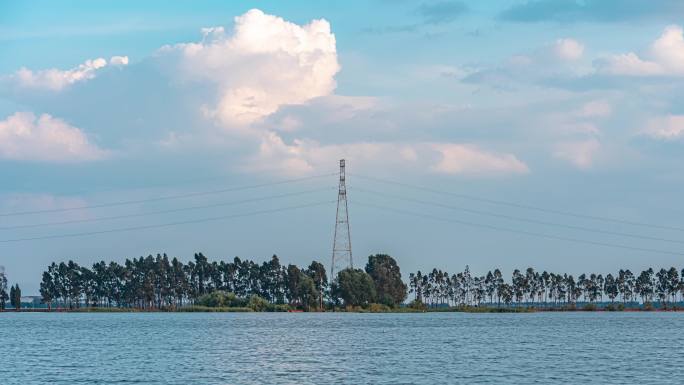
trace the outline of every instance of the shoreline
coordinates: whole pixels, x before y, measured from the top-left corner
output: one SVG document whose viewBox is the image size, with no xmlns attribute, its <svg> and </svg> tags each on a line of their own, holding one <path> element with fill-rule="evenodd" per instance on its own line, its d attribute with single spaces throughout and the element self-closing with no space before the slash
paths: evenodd
<svg viewBox="0 0 684 385">
<path fill-rule="evenodd" d="M 110 308 L 101 308 L 93 307 L 69 309 L 62 308 L 54 309 L 40 308 L 15 310 L 11 309 L 0 310 L 0 313 L 347 313 L 394 314 L 409 313 L 413 314 L 428 313 L 535 313 L 578 313 L 597 312 L 618 313 L 622 312 L 639 313 L 684 312 L 684 307 L 660 308 L 631 308 L 617 309 L 595 308 L 571 308 L 567 307 L 551 308 L 523 307 L 504 308 L 492 307 L 460 307 L 417 309 L 405 307 L 391 309 L 345 309 L 304 311 L 295 309 L 270 311 L 259 311 L 246 307 L 217 307 L 189 306 L 183 308 L 171 309 Z"/>
</svg>

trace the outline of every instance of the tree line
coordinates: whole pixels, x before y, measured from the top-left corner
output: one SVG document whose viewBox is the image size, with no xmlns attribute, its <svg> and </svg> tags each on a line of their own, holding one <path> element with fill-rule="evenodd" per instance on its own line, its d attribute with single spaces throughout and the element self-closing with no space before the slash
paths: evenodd
<svg viewBox="0 0 684 385">
<path fill-rule="evenodd" d="M 409 274 L 409 285 L 416 301 L 422 302 L 429 306 L 447 305 L 456 306 L 504 305 L 553 306 L 572 304 L 579 302 L 594 303 L 607 299 L 612 303 L 616 301 L 624 303 L 631 302 L 652 303 L 656 300 L 663 304 L 673 303 L 684 297 L 684 268 L 680 272 L 674 267 L 667 269 L 662 268 L 656 272 L 651 267 L 636 275 L 627 269 L 605 275 L 593 273 L 580 275 L 576 278 L 569 274 L 558 274 L 545 271 L 540 273 L 530 267 L 523 271 L 517 269 L 513 271 L 510 282 L 506 282 L 500 270 L 488 271 L 484 276 L 474 276 L 467 265 L 464 271 L 451 275 L 445 271 L 435 269 L 425 274 L 420 271 Z"/>
<path fill-rule="evenodd" d="M 236 257 L 231 261 L 210 261 L 201 253 L 196 253 L 191 261 L 184 263 L 177 258 L 170 258 L 165 254 L 129 259 L 123 263 L 99 261 L 89 268 L 72 261 L 51 264 L 43 274 L 40 289 L 42 300 L 49 308 L 112 307 L 150 309 L 173 309 L 189 305 L 206 304 L 221 302 L 213 293 L 230 293 L 236 298 L 248 299 L 256 297 L 271 304 L 286 304 L 292 307 L 307 310 L 329 306 L 365 306 L 374 302 L 381 302 L 392 307 L 403 302 L 407 294 L 407 288 L 401 279 L 399 268 L 394 259 L 386 255 L 374 255 L 369 257 L 366 269 L 348 269 L 340 271 L 333 281 L 329 284 L 324 265 L 314 260 L 306 269 L 291 264 L 284 266 L 275 254 L 271 259 L 260 264 L 251 260 Z"/>
<path fill-rule="evenodd" d="M 391 256 L 383 254 L 370 255 L 364 269 L 347 269 L 340 271 L 329 281 L 324 264 L 314 260 L 307 266 L 283 265 L 276 255 L 261 263 L 236 257 L 231 261 L 210 261 L 201 253 L 196 253 L 191 261 L 184 263 L 165 254 L 129 259 L 123 263 L 99 261 L 88 268 L 71 261 L 51 264 L 43 274 L 40 290 L 43 301 L 48 307 L 77 308 L 82 306 L 151 309 L 175 309 L 190 305 L 219 306 L 243 306 L 249 303 L 281 305 L 306 310 L 340 307 L 366 307 L 375 303 L 390 307 L 403 305 L 409 293 L 413 295 L 412 307 L 480 306 L 499 307 L 517 306 L 538 307 L 560 307 L 581 302 L 591 304 L 602 302 L 618 303 L 671 304 L 684 297 L 684 269 L 680 271 L 673 267 L 656 271 L 650 267 L 636 275 L 627 269 L 605 275 L 594 273 L 575 276 L 565 273 L 539 272 L 530 267 L 525 270 L 515 270 L 507 281 L 499 268 L 480 276 L 473 275 L 467 265 L 464 271 L 453 274 L 435 268 L 426 274 L 419 271 L 408 275 L 408 286 L 403 280 L 399 266 Z"/>
</svg>

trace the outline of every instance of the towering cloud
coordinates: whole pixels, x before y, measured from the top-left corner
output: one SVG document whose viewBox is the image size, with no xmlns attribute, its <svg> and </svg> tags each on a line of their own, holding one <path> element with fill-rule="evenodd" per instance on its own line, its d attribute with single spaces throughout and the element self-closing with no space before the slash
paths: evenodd
<svg viewBox="0 0 684 385">
<path fill-rule="evenodd" d="M 219 97 L 215 104 L 207 107 L 205 113 L 216 118 L 230 128 L 240 128 L 273 113 L 282 105 L 303 103 L 313 98 L 332 93 L 336 85 L 334 76 L 340 69 L 337 59 L 335 38 L 327 21 L 320 18 L 302 26 L 286 21 L 282 18 L 266 14 L 259 10 L 253 9 L 235 19 L 235 28 L 229 36 L 222 27 L 203 29 L 204 38 L 201 42 L 181 44 L 163 48 L 161 52 L 179 52 L 181 60 L 180 68 L 182 76 L 192 80 L 208 82 L 217 88 Z"/>
</svg>

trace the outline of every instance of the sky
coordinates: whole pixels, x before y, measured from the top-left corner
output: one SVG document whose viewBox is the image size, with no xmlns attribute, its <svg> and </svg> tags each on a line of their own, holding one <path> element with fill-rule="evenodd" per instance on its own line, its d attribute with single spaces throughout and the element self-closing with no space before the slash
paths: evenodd
<svg viewBox="0 0 684 385">
<path fill-rule="evenodd" d="M 74 1 L 1 2 L 0 7 L 0 210 L 0 260 L 11 283 L 19 283 L 26 294 L 37 294 L 41 274 L 50 263 L 72 259 L 81 264 L 164 253 L 187 261 L 200 250 L 211 259 L 251 258 L 261 262 L 276 253 L 284 263 L 307 264 L 315 258 L 329 265 L 334 227 L 338 160 L 346 159 L 352 247 L 356 267 L 363 267 L 368 254 L 387 253 L 397 258 L 403 273 L 438 268 L 453 272 L 468 266 L 479 275 L 498 266 L 506 271 L 532 266 L 537 269 L 574 274 L 681 265 L 684 253 L 682 192 L 684 188 L 684 2 L 673 0 L 644 2 L 635 0 L 431 1 L 382 0 L 337 2 L 273 1 L 109 1 Z"/>
</svg>

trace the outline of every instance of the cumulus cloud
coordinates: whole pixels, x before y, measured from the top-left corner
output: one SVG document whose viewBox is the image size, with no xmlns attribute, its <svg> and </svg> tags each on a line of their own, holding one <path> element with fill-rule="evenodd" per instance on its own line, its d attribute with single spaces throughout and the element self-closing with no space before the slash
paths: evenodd
<svg viewBox="0 0 684 385">
<path fill-rule="evenodd" d="M 47 114 L 38 117 L 30 112 L 17 112 L 4 120 L 0 121 L 0 157 L 7 159 L 16 160 L 70 162 L 96 160 L 106 157 L 108 153 L 89 142 L 88 138 L 81 130 Z"/>
<path fill-rule="evenodd" d="M 441 159 L 431 168 L 436 172 L 448 174 L 491 174 L 495 173 L 514 174 L 523 174 L 529 172 L 528 167 L 515 156 L 511 154 L 501 154 L 485 151 L 475 146 L 459 144 L 449 144 L 434 144 L 430 146 L 441 154 Z"/>
<path fill-rule="evenodd" d="M 684 75 L 684 32 L 681 26 L 673 25 L 665 28 L 660 37 L 654 41 L 647 51 L 642 57 L 633 52 L 626 53 L 610 56 L 597 61 L 598 71 L 602 73 L 613 75 L 639 76 L 670 75 L 680 76 Z"/>
<path fill-rule="evenodd" d="M 668 140 L 678 139 L 684 137 L 684 115 L 670 115 L 664 117 L 654 118 L 648 123 L 647 128 L 642 132 L 646 135 L 657 139 Z"/>
<path fill-rule="evenodd" d="M 61 70 L 55 68 L 35 71 L 22 67 L 10 77 L 19 87 L 38 89 L 45 89 L 55 91 L 61 90 L 75 83 L 92 79 L 96 76 L 96 72 L 108 65 L 107 59 L 101 58 L 88 60 L 74 68 L 66 70 Z M 124 66 L 128 64 L 128 56 L 113 56 L 110 60 L 109 64 L 119 66 Z"/>
<path fill-rule="evenodd" d="M 110 65 L 117 66 L 125 66 L 129 64 L 129 60 L 128 56 L 112 56 L 110 59 Z"/>
<path fill-rule="evenodd" d="M 529 172 L 528 166 L 512 154 L 491 152 L 469 144 L 423 142 L 413 143 L 391 142 L 357 142 L 342 144 L 322 144 L 314 140 L 296 139 L 289 145 L 279 136 L 272 132 L 265 135 L 261 143 L 258 153 L 247 161 L 242 167 L 249 171 L 262 171 L 299 175 L 329 170 L 336 159 L 349 159 L 355 166 L 378 170 L 400 166 L 405 169 L 421 171 L 428 170 L 439 174 L 480 176 L 485 175 L 524 174 Z"/>
<path fill-rule="evenodd" d="M 203 38 L 201 42 L 180 44 L 162 49 L 162 53 L 180 53 L 180 72 L 186 79 L 204 81 L 216 87 L 219 97 L 215 104 L 203 109 L 206 115 L 217 119 L 228 128 L 240 128 L 255 122 L 275 112 L 283 105 L 304 103 L 314 98 L 331 94 L 336 86 L 334 76 L 340 69 L 337 58 L 335 37 L 328 22 L 323 19 L 314 20 L 305 25 L 298 25 L 255 9 L 235 18 L 235 27 L 229 36 L 222 27 L 206 28 L 202 30 Z"/>
<path fill-rule="evenodd" d="M 591 167 L 598 152 L 601 146 L 600 142 L 594 138 L 577 141 L 570 141 L 557 144 L 555 149 L 554 156 L 559 159 L 567 161 L 579 168 L 584 169 Z"/>
<path fill-rule="evenodd" d="M 555 55 L 559 58 L 565 60 L 577 60 L 581 58 L 583 54 L 584 50 L 584 45 L 578 41 L 570 38 L 563 38 L 559 39 L 553 44 L 552 49 Z"/>
</svg>

